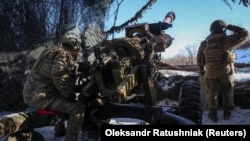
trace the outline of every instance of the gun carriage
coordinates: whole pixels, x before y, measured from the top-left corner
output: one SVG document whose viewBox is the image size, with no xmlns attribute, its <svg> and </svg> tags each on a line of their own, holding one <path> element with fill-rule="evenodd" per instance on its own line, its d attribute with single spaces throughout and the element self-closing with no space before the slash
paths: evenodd
<svg viewBox="0 0 250 141">
<path fill-rule="evenodd" d="M 194 125 L 201 124 L 202 107 L 200 86 L 197 78 L 186 79 L 180 82 L 177 95 L 180 104 L 176 106 L 164 106 L 156 104 L 160 99 L 160 87 L 157 82 L 161 75 L 156 65 L 159 60 L 158 54 L 162 52 L 172 44 L 173 38 L 162 31 L 170 27 L 175 17 L 174 12 L 168 13 L 172 18 L 169 23 L 160 22 L 151 24 L 145 23 L 129 26 L 125 30 L 125 37 L 119 38 L 112 40 L 105 40 L 93 49 L 94 61 L 90 62 L 85 57 L 79 64 L 79 78 L 77 82 L 77 98 L 87 106 L 85 116 L 85 121 L 81 128 L 88 130 L 90 126 L 98 132 L 101 126 L 111 124 L 111 119 L 122 118 L 136 119 L 140 120 L 140 124 L 155 125 Z M 6 135 L 15 136 L 23 131 L 27 132 L 27 129 L 31 129 L 32 133 L 34 128 L 50 125 L 57 115 L 54 113 L 48 113 L 45 117 L 41 116 L 33 115 L 29 112 L 21 112 L 22 119 L 15 123 L 16 127 L 6 132 L 4 127 L 1 136 L 1 137 Z M 2 121 L 8 123 L 13 120 L 7 118 Z M 28 118 L 29 122 L 24 123 Z"/>
</svg>

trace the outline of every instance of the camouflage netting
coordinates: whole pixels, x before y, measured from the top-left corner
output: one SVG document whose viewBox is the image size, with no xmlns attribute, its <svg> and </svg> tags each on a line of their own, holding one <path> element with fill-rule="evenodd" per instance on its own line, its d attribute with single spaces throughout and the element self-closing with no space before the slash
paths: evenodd
<svg viewBox="0 0 250 141">
<path fill-rule="evenodd" d="M 1 99 L 0 106 L 0 110 L 15 111 L 19 111 L 26 107 L 23 103 L 22 98 L 22 93 L 23 83 L 25 79 L 25 66 L 23 65 L 25 62 L 24 58 L 25 52 L 20 52 L 22 53 L 13 53 L 12 55 L 6 54 L 1 53 L 0 56 L 1 63 L 0 64 L 0 79 L 1 77 L 0 86 L 0 94 L 1 92 L 0 99 Z"/>
<path fill-rule="evenodd" d="M 27 105 L 23 103 L 22 92 L 23 86 L 27 73 L 29 73 L 29 70 L 34 62 L 38 57 L 42 50 L 47 47 L 52 47 L 54 44 L 54 38 L 46 42 L 34 46 L 32 50 L 25 50 L 17 52 L 14 48 L 11 53 L 8 48 L 3 49 L 0 53 L 0 79 L 1 77 L 0 86 L 0 111 L 8 111 L 17 112 L 22 111 L 27 108 Z M 86 42 L 87 46 L 91 47 L 95 45 L 106 38 L 106 34 L 103 32 L 106 15 L 102 13 L 107 13 L 112 2 L 112 0 L 98 1 L 89 0 L 85 0 L 86 7 L 85 12 L 83 19 L 84 19 L 84 30 L 82 30 L 83 34 L 87 37 Z"/>
<path fill-rule="evenodd" d="M 115 25 L 105 32 L 104 33 L 105 26 L 105 22 L 109 16 L 110 8 L 115 1 L 113 0 L 73 0 L 75 1 L 67 0 L 58 0 L 52 1 L 48 0 L 40 1 L 32 1 L 24 0 L 21 2 L 17 0 L 11 1 L 0 1 L 0 18 L 1 22 L 0 45 L 0 79 L 1 77 L 0 86 L 0 111 L 11 111 L 15 112 L 24 110 L 27 106 L 23 103 L 22 94 L 23 84 L 29 69 L 37 58 L 43 49 L 47 47 L 51 47 L 54 43 L 57 35 L 60 35 L 60 30 L 64 23 L 71 21 L 77 22 L 81 26 L 81 30 L 87 38 L 85 42 L 87 47 L 92 47 L 96 45 L 101 41 L 107 38 L 107 34 L 111 34 L 123 30 L 125 26 L 137 21 L 145 12 L 157 0 L 150 0 L 130 19 L 124 19 L 125 23 L 117 26 Z M 249 5 L 249 0 L 240 0 L 245 6 Z M 52 14 L 52 17 L 46 19 L 42 19 L 50 14 Z M 62 15 L 66 13 L 68 12 L 68 15 Z M 66 10 L 62 13 L 62 9 Z M 76 17 L 80 17 L 80 19 L 76 19 Z M 227 0 L 223 0 L 227 3 Z M 61 15 L 57 14 L 61 12 Z M 60 28 L 54 28 L 58 26 Z M 24 35 L 28 34 L 28 36 Z"/>
<path fill-rule="evenodd" d="M 86 38 L 85 42 L 85 46 L 91 49 L 107 38 L 107 34 L 112 34 L 121 30 L 126 26 L 131 23 L 142 17 L 143 13 L 157 0 L 150 0 L 137 12 L 133 18 L 121 25 L 106 31 L 104 31 L 105 27 L 105 22 L 109 17 L 110 8 L 114 2 L 114 0 L 83 0 L 85 1 L 77 0 L 73 2 L 71 0 L 55 1 L 52 3 L 46 0 L 37 5 L 36 2 L 24 1 L 22 3 L 18 3 L 18 1 L 13 1 L 17 3 L 10 3 L 7 1 L 1 1 L 0 11 L 4 12 L 0 15 L 0 19 L 6 18 L 3 14 L 9 12 L 7 19 L 2 24 L 4 28 L 1 32 L 0 36 L 5 38 L 0 38 L 0 74 L 1 78 L 0 87 L 0 111 L 9 111 L 16 112 L 24 110 L 28 106 L 23 102 L 22 95 L 23 84 L 29 70 L 34 62 L 38 57 L 42 50 L 47 47 L 51 47 L 58 42 L 58 38 L 62 33 L 62 27 L 64 26 L 59 24 L 65 24 L 74 21 L 78 24 L 83 34 Z M 34 23 L 36 24 L 35 29 L 38 29 L 38 26 L 43 28 L 50 24 L 50 26 L 46 34 L 37 33 L 33 28 Z M 50 23 L 43 22 L 42 18 L 48 14 L 52 14 L 60 18 L 53 20 L 46 20 Z M 19 13 L 13 13 L 12 8 L 22 7 L 26 13 L 26 15 L 14 15 Z M 32 10 L 36 11 L 39 6 L 44 7 L 45 9 L 41 9 L 40 13 L 33 14 Z M 19 24 L 14 18 L 10 16 L 20 16 Z M 27 29 L 29 35 L 25 38 L 25 31 L 22 35 L 20 34 Z M 24 24 L 22 18 L 26 18 L 27 15 L 29 19 Z M 7 27 L 12 24 L 17 27 L 13 28 Z M 27 26 L 29 21 L 32 25 Z M 27 25 L 24 29 L 22 24 Z M 39 34 L 39 39 L 37 38 L 36 34 Z M 56 13 L 61 11 L 61 15 Z M 24 37 L 27 42 L 23 42 Z M 57 25 L 58 29 L 54 30 Z M 20 30 L 20 32 L 16 32 L 16 30 Z M 15 35 L 11 38 L 11 34 Z M 75 19 L 76 16 L 80 19 Z M 63 13 L 62 10 L 66 10 Z"/>
</svg>

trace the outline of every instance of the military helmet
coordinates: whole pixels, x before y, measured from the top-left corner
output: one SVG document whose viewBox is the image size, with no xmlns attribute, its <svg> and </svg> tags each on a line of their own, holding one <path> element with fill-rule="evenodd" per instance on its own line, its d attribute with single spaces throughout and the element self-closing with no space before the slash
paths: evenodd
<svg viewBox="0 0 250 141">
<path fill-rule="evenodd" d="M 80 43 L 82 42 L 81 37 L 81 33 L 79 28 L 73 23 L 68 23 L 67 25 L 66 23 L 63 27 L 61 37 L 61 42 L 62 42 L 69 39 L 73 38 L 78 39 L 76 40 Z"/>
<path fill-rule="evenodd" d="M 224 32 L 225 29 L 227 25 L 225 21 L 221 20 L 216 20 L 214 21 L 213 21 L 210 27 L 210 32 L 213 33 L 220 33 Z"/>
<path fill-rule="evenodd" d="M 81 49 L 80 43 L 78 42 L 77 38 L 66 38 L 62 41 L 62 45 L 67 49 L 72 50 L 77 50 Z"/>
</svg>

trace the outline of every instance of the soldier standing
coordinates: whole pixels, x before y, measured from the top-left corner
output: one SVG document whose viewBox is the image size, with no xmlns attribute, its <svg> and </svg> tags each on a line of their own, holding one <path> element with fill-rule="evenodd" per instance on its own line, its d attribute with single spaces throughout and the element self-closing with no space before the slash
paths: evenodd
<svg viewBox="0 0 250 141">
<path fill-rule="evenodd" d="M 27 77 L 24 85 L 23 94 L 24 102 L 28 105 L 32 107 L 48 110 L 52 110 L 61 113 L 69 114 L 68 125 L 66 130 L 65 141 L 77 141 L 79 131 L 84 118 L 85 106 L 80 102 L 75 100 L 75 96 L 74 90 L 77 77 L 77 73 L 75 65 L 75 61 L 78 55 L 81 50 L 80 43 L 81 42 L 79 29 L 73 27 L 72 29 L 64 34 L 61 40 L 61 44 L 57 46 L 45 49 L 41 54 L 32 67 L 30 74 Z"/>
<path fill-rule="evenodd" d="M 210 25 L 210 30 L 211 34 L 203 41 L 201 43 L 197 55 L 197 63 L 199 67 L 200 71 L 200 75 L 205 75 L 206 82 L 207 100 L 208 107 L 209 111 L 208 117 L 215 122 L 219 121 L 217 115 L 218 101 L 218 95 L 220 90 L 221 90 L 223 98 L 224 118 L 225 120 L 229 119 L 231 115 L 231 111 L 234 106 L 234 97 L 233 93 L 234 83 L 234 63 L 236 56 L 233 50 L 237 45 L 247 39 L 248 35 L 248 31 L 244 28 L 234 25 L 230 25 L 232 24 L 227 25 L 224 20 L 216 20 Z M 226 30 L 232 31 L 230 35 L 227 35 Z"/>
</svg>

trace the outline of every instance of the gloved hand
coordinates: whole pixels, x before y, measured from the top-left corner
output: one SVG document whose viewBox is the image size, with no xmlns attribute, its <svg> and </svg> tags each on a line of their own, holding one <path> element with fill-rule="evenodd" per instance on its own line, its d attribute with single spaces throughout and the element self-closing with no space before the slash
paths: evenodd
<svg viewBox="0 0 250 141">
<path fill-rule="evenodd" d="M 233 25 L 229 24 L 227 25 L 227 29 L 230 29 L 228 30 L 233 29 Z"/>
<path fill-rule="evenodd" d="M 226 28 L 231 31 L 236 32 L 236 31 L 241 29 L 242 28 L 231 24 L 228 24 Z"/>
</svg>

